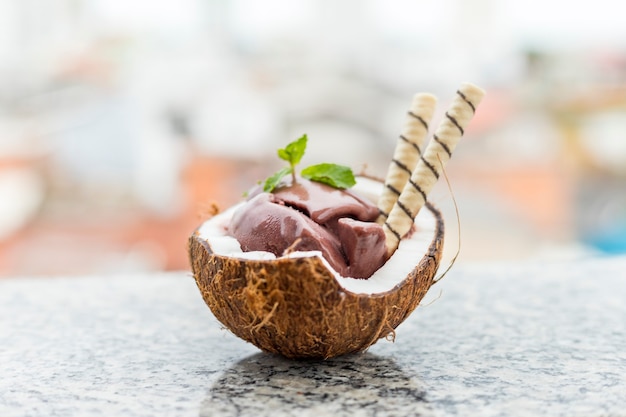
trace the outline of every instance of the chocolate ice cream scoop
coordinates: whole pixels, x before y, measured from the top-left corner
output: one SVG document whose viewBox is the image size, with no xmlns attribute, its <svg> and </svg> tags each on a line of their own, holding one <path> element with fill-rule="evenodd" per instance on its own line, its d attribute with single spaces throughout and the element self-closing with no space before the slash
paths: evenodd
<svg viewBox="0 0 626 417">
<path fill-rule="evenodd" d="M 228 230 L 239 242 L 243 251 L 269 251 L 280 257 L 286 250 L 295 251 L 319 251 L 334 269 L 342 275 L 358 278 L 368 278 L 386 261 L 385 236 L 382 227 L 374 222 L 378 215 L 378 208 L 368 201 L 349 191 L 336 189 L 320 183 L 300 179 L 296 185 L 279 187 L 272 193 L 254 193 L 245 205 L 235 212 Z"/>
<path fill-rule="evenodd" d="M 348 217 L 363 221 L 375 221 L 379 213 L 378 208 L 367 200 L 348 190 L 337 189 L 327 185 L 317 182 L 300 179 L 296 184 L 277 188 L 274 193 L 278 200 L 301 211 L 317 223 L 325 225 L 336 222 L 339 218 Z"/>
</svg>

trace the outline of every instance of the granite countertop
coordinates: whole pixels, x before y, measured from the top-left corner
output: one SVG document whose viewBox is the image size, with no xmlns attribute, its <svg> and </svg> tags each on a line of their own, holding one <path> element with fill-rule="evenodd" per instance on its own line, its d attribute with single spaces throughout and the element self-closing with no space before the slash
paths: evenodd
<svg viewBox="0 0 626 417">
<path fill-rule="evenodd" d="M 626 257 L 566 261 L 507 264 L 458 265 L 432 289 L 423 303 L 397 330 L 395 343 L 382 340 L 365 353 L 324 361 L 292 361 L 263 353 L 223 330 L 204 304 L 189 272 L 127 276 L 0 280 L 0 416 L 289 416 L 566 416 L 626 416 Z"/>
</svg>

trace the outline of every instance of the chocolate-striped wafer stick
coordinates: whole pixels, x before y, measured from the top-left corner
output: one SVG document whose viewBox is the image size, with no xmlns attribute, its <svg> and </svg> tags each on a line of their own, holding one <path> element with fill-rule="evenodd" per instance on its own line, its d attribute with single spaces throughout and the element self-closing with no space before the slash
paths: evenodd
<svg viewBox="0 0 626 417">
<path fill-rule="evenodd" d="M 388 169 L 383 190 L 378 201 L 378 207 L 380 214 L 376 223 L 383 224 L 415 168 L 423 149 L 424 140 L 428 131 L 428 126 L 433 115 L 436 103 L 436 99 L 433 95 L 425 93 L 418 93 L 413 98 L 410 109 L 407 113 L 403 130 L 398 139 L 392 160 Z"/>
<path fill-rule="evenodd" d="M 457 92 L 455 97 L 443 120 L 422 154 L 411 176 L 383 225 L 383 229 L 385 233 L 387 250 L 390 257 L 396 250 L 402 237 L 411 229 L 414 219 L 427 200 L 427 196 L 440 176 L 440 171 L 450 158 L 466 127 L 474 115 L 476 108 L 485 94 L 483 90 L 471 83 L 464 83 Z"/>
</svg>

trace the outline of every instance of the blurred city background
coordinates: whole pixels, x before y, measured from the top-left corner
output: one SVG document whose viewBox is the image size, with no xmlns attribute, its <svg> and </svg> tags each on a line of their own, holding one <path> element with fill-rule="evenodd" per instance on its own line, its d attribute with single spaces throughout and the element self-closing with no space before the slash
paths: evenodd
<svg viewBox="0 0 626 417">
<path fill-rule="evenodd" d="M 461 81 L 470 81 L 487 89 L 487 95 L 447 169 L 460 214 L 462 250 L 458 262 L 583 256 L 626 252 L 626 29 L 623 3 L 613 0 L 575 2 L 560 0 L 317 0 L 0 0 L 0 276 L 45 276 L 187 269 L 186 239 L 216 204 L 223 208 L 239 200 L 248 187 L 280 166 L 274 150 L 307 132 L 310 139 L 306 162 L 337 162 L 383 177 L 414 92 L 431 92 L 439 97 L 438 121 Z M 434 190 L 432 199 L 445 213 L 448 226 L 447 257 L 456 250 L 458 239 L 453 200 L 445 182 Z"/>
</svg>

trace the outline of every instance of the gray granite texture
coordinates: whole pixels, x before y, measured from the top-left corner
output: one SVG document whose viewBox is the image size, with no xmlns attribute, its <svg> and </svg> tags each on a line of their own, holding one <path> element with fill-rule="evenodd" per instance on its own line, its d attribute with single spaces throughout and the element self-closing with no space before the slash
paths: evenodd
<svg viewBox="0 0 626 417">
<path fill-rule="evenodd" d="M 224 330 L 203 303 L 191 276 L 186 272 L 137 276 L 21 279 L 0 279 L 0 416 L 319 416 L 511 416 L 626 417 L 626 257 L 561 262 L 507 263 L 457 266 L 429 292 L 428 298 L 397 331 L 395 344 L 382 339 L 366 353 L 324 361 L 292 361 L 263 353 Z"/>
</svg>

